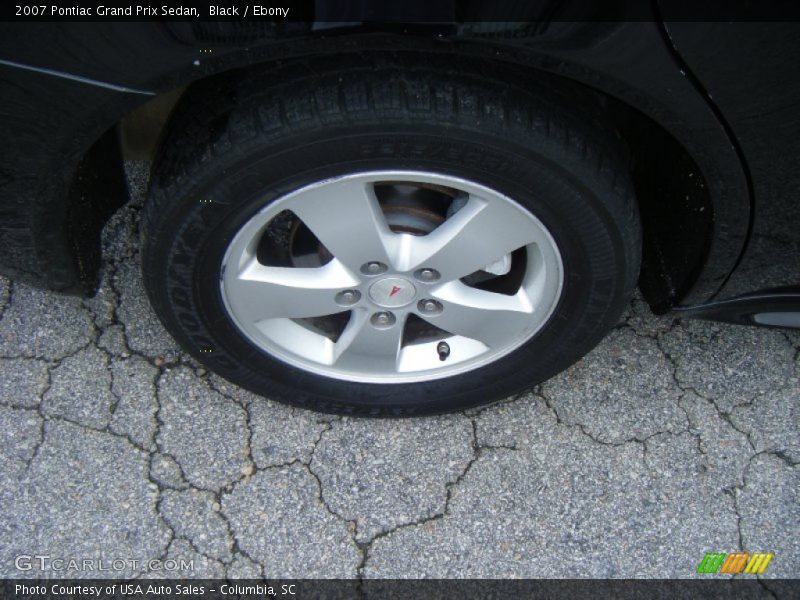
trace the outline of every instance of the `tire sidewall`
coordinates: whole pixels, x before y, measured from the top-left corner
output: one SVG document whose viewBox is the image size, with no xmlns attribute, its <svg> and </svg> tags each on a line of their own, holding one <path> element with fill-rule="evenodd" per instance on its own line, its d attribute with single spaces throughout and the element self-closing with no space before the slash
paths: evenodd
<svg viewBox="0 0 800 600">
<path fill-rule="evenodd" d="M 584 355 L 616 321 L 629 284 L 622 275 L 630 270 L 625 238 L 613 214 L 615 195 L 599 174 L 575 159 L 568 149 L 545 138 L 525 147 L 487 137 L 486 133 L 418 126 L 394 128 L 374 125 L 293 137 L 290 144 L 257 144 L 241 150 L 227 163 L 214 163 L 190 188 L 171 187 L 168 213 L 163 215 L 161 230 L 145 247 L 144 269 L 148 292 L 166 326 L 192 355 L 230 380 L 260 394 L 316 410 L 378 416 L 402 416 L 443 412 L 483 403 L 515 393 L 533 381 L 546 379 Z M 222 257 L 237 231 L 258 211 L 291 191 L 322 180 L 351 173 L 389 169 L 429 171 L 471 180 L 512 198 L 535 215 L 550 232 L 560 252 L 564 270 L 563 289 L 557 305 L 546 324 L 524 345 L 493 363 L 464 374 L 418 383 L 371 384 L 343 381 L 306 372 L 282 362 L 254 346 L 230 320 L 222 300 L 220 284 Z"/>
</svg>

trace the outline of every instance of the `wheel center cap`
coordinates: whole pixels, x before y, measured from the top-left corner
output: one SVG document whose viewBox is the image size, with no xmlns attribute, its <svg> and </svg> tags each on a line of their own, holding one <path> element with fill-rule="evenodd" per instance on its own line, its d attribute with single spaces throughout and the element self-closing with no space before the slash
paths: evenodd
<svg viewBox="0 0 800 600">
<path fill-rule="evenodd" d="M 416 295 L 416 288 L 411 282 L 405 279 L 397 277 L 388 277 L 379 280 L 372 284 L 369 289 L 369 295 L 373 302 L 382 307 L 391 308 L 396 308 L 404 306 L 412 302 Z"/>
</svg>

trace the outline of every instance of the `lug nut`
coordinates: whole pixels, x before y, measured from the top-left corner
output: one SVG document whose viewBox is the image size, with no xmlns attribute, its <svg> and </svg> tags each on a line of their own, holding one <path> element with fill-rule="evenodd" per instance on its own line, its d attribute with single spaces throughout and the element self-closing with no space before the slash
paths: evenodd
<svg viewBox="0 0 800 600">
<path fill-rule="evenodd" d="M 396 321 L 394 314 L 390 312 L 377 312 L 372 315 L 371 320 L 373 325 L 379 328 L 387 328 L 392 326 Z"/>
<path fill-rule="evenodd" d="M 435 300 L 431 299 L 424 299 L 419 301 L 417 306 L 420 312 L 427 314 L 437 314 L 443 310 L 441 303 Z"/>
<path fill-rule="evenodd" d="M 387 270 L 387 266 L 381 262 L 373 261 L 364 264 L 361 268 L 361 272 L 367 275 L 377 275 L 383 273 Z"/>
<path fill-rule="evenodd" d="M 361 294 L 358 290 L 345 290 L 340 292 L 336 295 L 335 300 L 338 304 L 345 306 L 352 305 L 356 303 L 360 300 Z"/>
<path fill-rule="evenodd" d="M 440 273 L 433 269 L 427 268 L 417 269 L 414 274 L 417 279 L 424 282 L 430 282 L 437 281 L 440 277 Z"/>
</svg>

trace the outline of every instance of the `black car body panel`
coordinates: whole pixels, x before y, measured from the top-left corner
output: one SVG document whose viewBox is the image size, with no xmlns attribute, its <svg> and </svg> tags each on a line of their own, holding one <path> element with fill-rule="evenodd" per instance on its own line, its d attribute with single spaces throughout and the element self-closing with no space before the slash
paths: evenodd
<svg viewBox="0 0 800 600">
<path fill-rule="evenodd" d="M 751 182 L 753 198 L 752 230 L 742 259 L 717 299 L 726 299 L 760 290 L 800 283 L 800 62 L 800 23 L 713 23 L 672 23 L 667 26 L 671 38 L 696 75 L 702 82 L 710 98 L 728 122 L 742 154 L 742 160 Z"/>
<path fill-rule="evenodd" d="M 19 280 L 68 293 L 92 293 L 99 277 L 99 232 L 108 215 L 126 200 L 116 133 L 119 120 L 150 99 L 196 80 L 259 63 L 327 53 L 385 51 L 450 53 L 473 58 L 477 64 L 498 61 L 516 68 L 521 78 L 543 76 L 596 93 L 610 115 L 614 113 L 633 150 L 633 163 L 645 185 L 640 192 L 646 246 L 640 286 L 652 307 L 660 313 L 679 306 L 703 317 L 703 305 L 748 295 L 742 320 L 757 311 L 752 298 L 770 297 L 770 289 L 781 286 L 782 309 L 800 310 L 800 209 L 798 205 L 800 142 L 800 73 L 795 56 L 800 55 L 800 27 L 790 24 L 662 23 L 655 17 L 637 22 L 446 22 L 407 24 L 364 23 L 350 14 L 315 22 L 243 27 L 234 23 L 32 23 L 0 24 L 0 130 L 4 136 L 0 151 L 0 271 Z M 663 152 L 658 142 L 662 138 L 679 149 L 672 153 Z M 727 311 L 736 310 L 736 301 L 726 303 Z"/>
</svg>

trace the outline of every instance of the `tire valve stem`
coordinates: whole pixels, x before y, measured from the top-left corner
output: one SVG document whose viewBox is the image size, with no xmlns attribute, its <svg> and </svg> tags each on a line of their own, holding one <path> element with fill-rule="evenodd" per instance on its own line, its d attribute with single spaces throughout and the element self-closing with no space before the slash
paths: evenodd
<svg viewBox="0 0 800 600">
<path fill-rule="evenodd" d="M 450 347 L 446 342 L 442 341 L 437 346 L 437 352 L 439 356 L 440 361 L 445 361 L 448 357 L 450 353 Z"/>
</svg>

